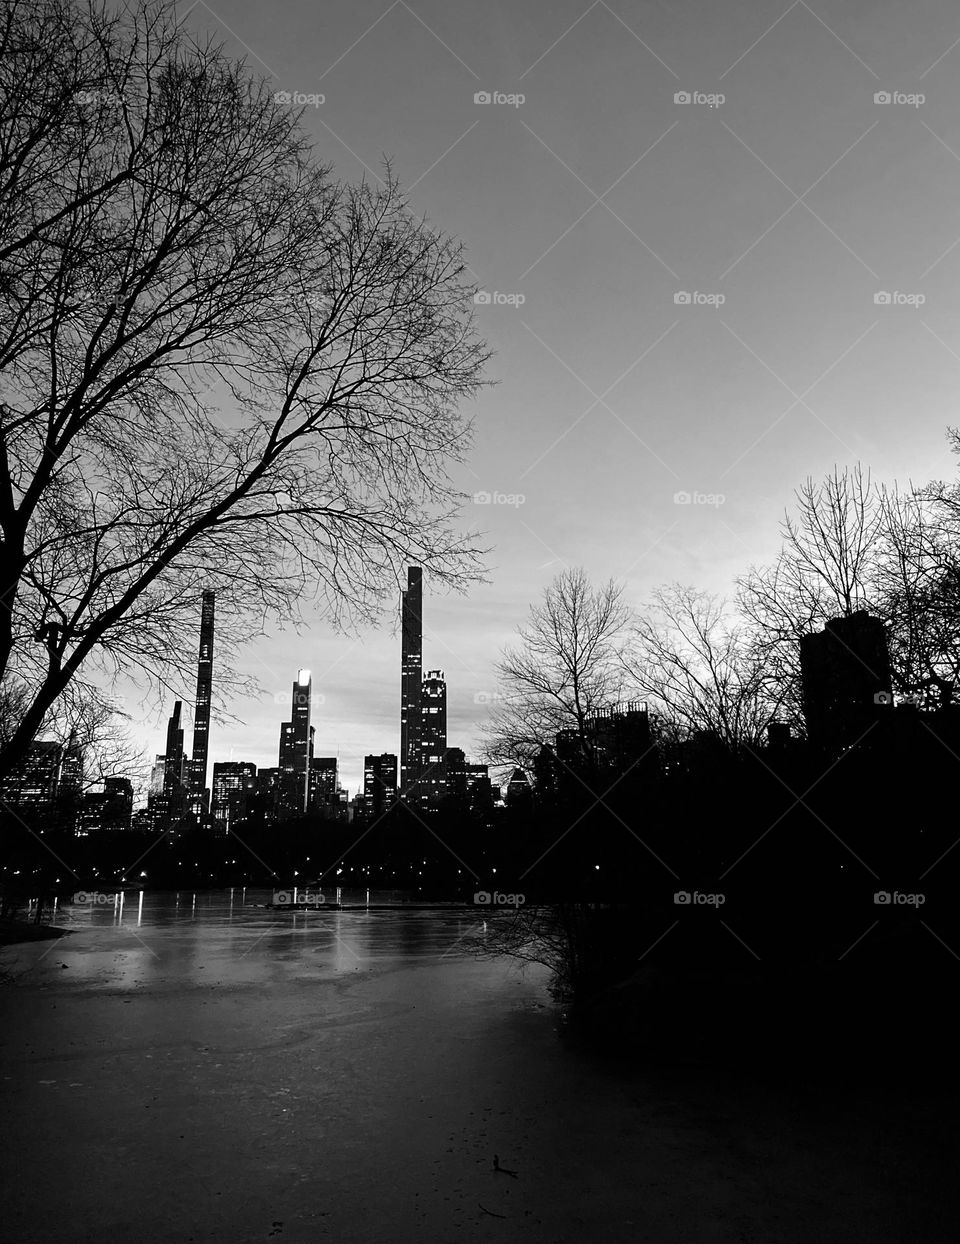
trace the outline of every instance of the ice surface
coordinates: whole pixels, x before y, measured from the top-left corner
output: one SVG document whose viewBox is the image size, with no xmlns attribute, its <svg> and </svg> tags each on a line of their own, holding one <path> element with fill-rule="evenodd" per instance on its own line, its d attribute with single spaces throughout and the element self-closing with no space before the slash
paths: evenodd
<svg viewBox="0 0 960 1244">
<path fill-rule="evenodd" d="M 3 1109 L 3 1238 L 18 1241 L 357 1241 L 683 1241 L 882 1241 L 950 1238 L 940 1182 L 951 1154 L 904 1135 L 885 1105 L 831 1108 L 732 1086 L 715 1077 L 617 1071 L 559 1041 L 543 970 L 475 958 L 463 941 L 482 924 L 471 912 L 272 912 L 256 907 L 268 893 L 126 896 L 124 904 L 63 908 L 57 920 L 75 930 L 69 938 L 2 948 L 0 1091 Z M 493 1154 L 519 1177 L 494 1172 Z"/>
</svg>

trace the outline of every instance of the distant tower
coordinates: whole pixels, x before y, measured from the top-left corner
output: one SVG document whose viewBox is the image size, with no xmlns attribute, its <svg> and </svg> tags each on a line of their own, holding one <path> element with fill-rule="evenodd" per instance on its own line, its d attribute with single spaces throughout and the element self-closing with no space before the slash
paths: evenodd
<svg viewBox="0 0 960 1244">
<path fill-rule="evenodd" d="M 300 669 L 292 690 L 291 721 L 282 724 L 279 754 L 278 814 L 281 820 L 302 816 L 307 808 L 309 777 L 311 765 L 313 732 L 310 723 L 312 684 L 310 670 Z"/>
<path fill-rule="evenodd" d="M 154 828 L 164 831 L 179 826 L 187 810 L 187 763 L 184 756 L 184 733 L 181 723 L 182 701 L 177 701 L 168 723 L 164 755 L 158 756 L 153 771 L 148 805 Z"/>
<path fill-rule="evenodd" d="M 430 670 L 422 683 L 420 706 L 421 734 L 421 767 L 419 787 L 423 803 L 435 803 L 445 794 L 445 780 L 444 765 L 447 749 L 447 711 L 446 706 L 447 688 L 442 670 Z"/>
<path fill-rule="evenodd" d="M 183 788 L 185 773 L 184 746 L 184 731 L 181 725 L 182 701 L 176 701 L 173 712 L 168 721 L 164 758 L 164 771 L 163 788 L 165 794 Z"/>
<path fill-rule="evenodd" d="M 809 743 L 818 751 L 837 757 L 861 740 L 870 747 L 866 737 L 883 713 L 883 705 L 891 699 L 891 674 L 885 629 L 881 620 L 862 610 L 849 615 L 828 620 L 822 632 L 805 635 L 800 639 L 800 658 L 804 712 Z"/>
<path fill-rule="evenodd" d="M 363 793 L 368 813 L 374 816 L 381 816 L 395 799 L 397 791 L 397 757 L 389 752 L 378 755 L 366 755 L 364 763 L 364 784 Z"/>
<path fill-rule="evenodd" d="M 246 819 L 250 806 L 258 792 L 256 766 L 248 762 L 221 762 L 214 764 L 211 807 L 214 826 L 219 835 L 228 835 L 231 830 Z"/>
<path fill-rule="evenodd" d="M 206 786 L 212 678 L 214 627 L 214 592 L 205 590 L 202 595 L 202 607 L 196 696 L 194 716 L 193 752 L 190 768 L 190 812 L 198 820 L 208 811 L 208 794 Z"/>
<path fill-rule="evenodd" d="M 403 794 L 416 784 L 420 776 L 421 758 L 421 693 L 422 671 L 422 570 L 418 567 L 408 567 L 408 589 L 402 593 L 401 626 L 401 728 L 400 751 L 400 789 Z"/>
<path fill-rule="evenodd" d="M 336 757 L 322 757 L 312 756 L 310 763 L 308 798 L 308 809 L 324 816 L 329 815 L 336 802 L 336 794 L 339 786 L 338 769 L 338 761 Z"/>
</svg>

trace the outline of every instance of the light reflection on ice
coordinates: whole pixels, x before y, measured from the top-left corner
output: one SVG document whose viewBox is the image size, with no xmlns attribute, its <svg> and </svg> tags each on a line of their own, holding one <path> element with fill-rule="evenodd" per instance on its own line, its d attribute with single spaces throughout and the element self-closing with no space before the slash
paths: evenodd
<svg viewBox="0 0 960 1244">
<path fill-rule="evenodd" d="M 0 964 L 18 975 L 24 971 L 66 987 L 77 984 L 104 990 L 134 990 L 146 987 L 226 987 L 329 979 L 411 966 L 423 961 L 471 957 L 463 939 L 485 927 L 485 921 L 468 909 L 376 910 L 376 904 L 396 901 L 397 893 L 336 888 L 337 901 L 358 907 L 347 911 L 333 906 L 301 911 L 267 909 L 273 892 L 254 889 L 165 893 L 141 891 L 116 894 L 115 901 L 60 904 L 56 924 L 72 931 L 70 936 L 55 942 L 22 943 L 4 948 Z"/>
</svg>

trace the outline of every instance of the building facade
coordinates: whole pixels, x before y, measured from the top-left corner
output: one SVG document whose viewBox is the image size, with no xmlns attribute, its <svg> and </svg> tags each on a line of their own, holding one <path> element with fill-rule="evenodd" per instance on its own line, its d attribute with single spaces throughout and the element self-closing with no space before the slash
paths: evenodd
<svg viewBox="0 0 960 1244">
<path fill-rule="evenodd" d="M 850 747 L 867 740 L 872 728 L 891 700 L 891 672 L 885 631 L 882 621 L 862 610 L 828 621 L 822 632 L 803 636 L 800 642 L 800 652 L 803 704 L 809 742 L 817 751 L 836 757 Z"/>
<path fill-rule="evenodd" d="M 312 690 L 311 671 L 301 668 L 292 688 L 291 699 L 291 720 L 281 725 L 279 756 L 279 776 L 277 810 L 278 819 L 285 820 L 304 815 L 308 806 L 309 783 L 313 745 L 313 732 L 310 722 Z"/>
<path fill-rule="evenodd" d="M 401 718 L 400 741 L 400 790 L 404 795 L 417 784 L 420 776 L 421 756 L 422 623 L 422 570 L 418 567 L 408 567 L 408 588 L 402 593 L 401 610 Z"/>
<path fill-rule="evenodd" d="M 445 794 L 445 774 L 444 763 L 447 751 L 447 689 L 443 670 L 430 670 L 422 682 L 420 702 L 421 744 L 420 776 L 417 788 L 421 802 L 430 806 L 438 804 Z"/>
<path fill-rule="evenodd" d="M 365 816 L 376 817 L 381 816 L 397 797 L 397 775 L 398 763 L 396 754 L 384 753 L 379 755 L 366 755 L 364 762 L 364 786 L 363 791 Z"/>
<path fill-rule="evenodd" d="M 204 591 L 202 595 L 201 620 L 196 693 L 194 713 L 193 750 L 189 767 L 190 783 L 189 812 L 198 821 L 206 815 L 209 807 L 209 792 L 206 779 L 208 764 L 209 734 L 213 660 L 215 595 L 212 591 Z"/>
<path fill-rule="evenodd" d="M 258 790 L 257 770 L 254 764 L 247 762 L 219 762 L 214 764 L 211 809 L 215 832 L 221 835 L 226 835 L 246 821 Z"/>
<path fill-rule="evenodd" d="M 339 781 L 338 774 L 338 762 L 336 757 L 312 757 L 310 767 L 308 802 L 308 808 L 311 812 L 329 816 L 336 815 Z"/>
</svg>

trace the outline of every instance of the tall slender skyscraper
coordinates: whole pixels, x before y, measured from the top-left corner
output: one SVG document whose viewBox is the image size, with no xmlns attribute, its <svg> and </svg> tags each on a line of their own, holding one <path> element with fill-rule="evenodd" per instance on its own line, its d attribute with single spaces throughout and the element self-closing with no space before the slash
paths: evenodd
<svg viewBox="0 0 960 1244">
<path fill-rule="evenodd" d="M 447 748 L 446 684 L 442 670 L 429 670 L 422 684 L 420 709 L 421 727 L 421 768 L 419 786 L 422 801 L 429 806 L 440 801 L 445 793 L 445 781 L 444 764 Z"/>
<path fill-rule="evenodd" d="M 421 695 L 422 673 L 422 571 L 420 567 L 408 567 L 408 589 L 402 593 L 401 620 L 401 727 L 400 750 L 400 791 L 404 794 L 417 783 L 421 770 Z"/>
<path fill-rule="evenodd" d="M 202 607 L 196 697 L 194 715 L 193 751 L 190 767 L 190 812 L 197 819 L 206 814 L 208 807 L 208 792 L 206 786 L 208 755 L 214 632 L 214 591 L 204 591 L 202 595 Z"/>
<path fill-rule="evenodd" d="M 281 726 L 278 792 L 278 819 L 287 819 L 304 815 L 307 808 L 309 778 L 312 756 L 313 731 L 310 724 L 312 682 L 310 670 L 301 669 L 293 686 L 291 720 Z"/>
<path fill-rule="evenodd" d="M 158 756 L 153 771 L 148 805 L 154 827 L 161 830 L 180 828 L 188 806 L 187 763 L 184 756 L 184 733 L 181 723 L 182 701 L 177 701 L 168 723 L 164 755 Z"/>
</svg>

